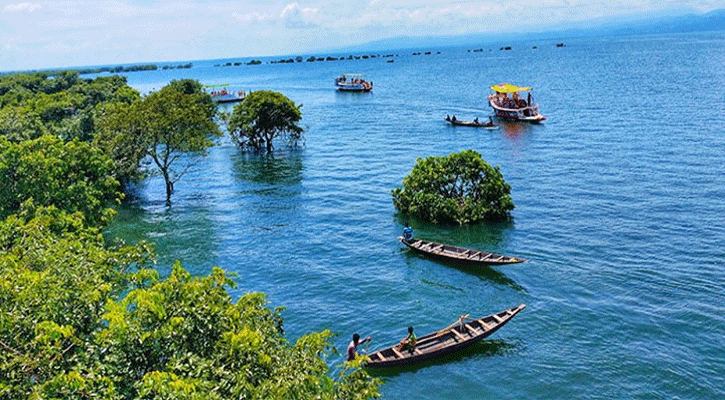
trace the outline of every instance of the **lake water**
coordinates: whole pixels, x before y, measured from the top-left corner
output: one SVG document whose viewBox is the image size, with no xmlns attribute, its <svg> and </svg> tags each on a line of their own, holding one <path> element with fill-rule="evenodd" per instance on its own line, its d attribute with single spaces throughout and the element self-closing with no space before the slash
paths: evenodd
<svg viewBox="0 0 725 400">
<path fill-rule="evenodd" d="M 528 307 L 494 335 L 452 359 L 382 374 L 385 399 L 725 399 L 725 243 L 725 32 L 564 40 L 566 47 L 555 47 L 555 41 L 482 45 L 482 53 L 465 48 L 420 49 L 432 54 L 413 55 L 412 49 L 368 54 L 396 56 L 354 60 L 214 67 L 222 61 L 195 61 L 192 69 L 128 73 L 129 84 L 144 92 L 160 88 L 173 79 L 194 78 L 205 84 L 226 83 L 247 90 L 276 90 L 302 105 L 305 146 L 297 151 L 281 150 L 271 157 L 243 154 L 225 137 L 194 170 L 176 183 L 171 207 L 166 207 L 163 182 L 152 178 L 141 188 L 139 198 L 124 206 L 109 233 L 132 242 L 141 239 L 156 242 L 160 270 L 166 272 L 177 258 L 194 274 L 207 275 L 214 265 L 237 274 L 234 299 L 246 292 L 266 292 L 271 307 L 284 306 L 285 331 L 292 342 L 305 333 L 329 329 L 338 334 L 334 346 L 343 353 L 352 333 L 372 336 L 369 352 L 400 340 L 412 324 L 419 335 L 447 326 L 461 314 L 486 315 L 523 303 Z M 516 206 L 511 223 L 468 226 L 437 226 L 410 220 L 417 237 L 530 259 L 529 263 L 475 270 L 460 269 L 409 253 L 396 241 L 406 219 L 393 208 L 390 192 L 410 172 L 417 158 L 446 155 L 466 149 L 476 149 L 490 165 L 499 165 Z M 506 124 L 494 131 L 445 125 L 443 118 L 452 113 L 460 119 L 487 118 L 489 86 L 503 82 L 531 86 L 547 120 L 542 125 Z M 338 93 L 332 85 L 336 74 L 364 72 L 376 87 L 368 94 Z M 335 356 L 329 360 L 334 371 L 344 358 Z"/>
</svg>

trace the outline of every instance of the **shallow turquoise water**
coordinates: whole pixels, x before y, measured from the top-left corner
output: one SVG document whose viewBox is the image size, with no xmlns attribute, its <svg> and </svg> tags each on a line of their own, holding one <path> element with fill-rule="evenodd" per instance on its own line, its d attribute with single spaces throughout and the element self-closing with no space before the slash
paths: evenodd
<svg viewBox="0 0 725 400">
<path fill-rule="evenodd" d="M 275 89 L 303 106 L 306 145 L 297 151 L 280 151 L 272 157 L 243 155 L 225 138 L 196 169 L 176 184 L 172 207 L 166 207 L 162 181 L 151 179 L 139 190 L 140 197 L 123 208 L 109 233 L 130 241 L 144 239 L 156 242 L 162 272 L 178 258 L 192 273 L 207 274 L 214 265 L 238 274 L 234 298 L 248 291 L 265 291 L 272 307 L 284 306 L 285 328 L 291 340 L 309 332 L 330 329 L 340 335 L 334 343 L 342 352 L 353 332 L 373 336 L 370 351 L 398 341 L 412 324 L 420 335 L 447 325 L 461 314 L 484 315 L 526 302 L 527 308 L 488 340 L 453 359 L 386 373 L 382 391 L 386 399 L 530 398 L 623 399 L 712 399 L 725 397 L 725 303 L 724 299 L 725 223 L 725 96 L 725 32 L 566 40 L 566 47 L 558 48 L 553 43 L 514 43 L 512 51 L 498 51 L 499 45 L 483 46 L 484 52 L 469 53 L 466 48 L 433 49 L 432 55 L 412 56 L 412 50 L 397 50 L 394 64 L 381 59 L 214 68 L 219 61 L 194 62 L 192 69 L 129 73 L 129 83 L 143 92 L 163 87 L 170 79 L 195 78 L 205 84 L 228 83 L 250 90 Z M 405 218 L 395 213 L 390 194 L 420 157 L 446 154 L 474 148 L 491 164 L 500 166 L 516 205 L 511 223 L 446 228 L 411 220 L 418 237 L 531 259 L 529 263 L 478 270 L 462 270 L 408 253 L 397 241 Z M 447 126 L 442 119 L 448 113 L 463 119 L 488 116 L 488 86 L 503 82 L 532 86 L 547 121 L 541 125 L 505 124 L 496 131 Z M 373 94 L 334 92 L 333 78 L 341 72 L 365 73 L 376 84 Z M 342 361 L 342 356 L 329 359 L 333 368 Z"/>
</svg>

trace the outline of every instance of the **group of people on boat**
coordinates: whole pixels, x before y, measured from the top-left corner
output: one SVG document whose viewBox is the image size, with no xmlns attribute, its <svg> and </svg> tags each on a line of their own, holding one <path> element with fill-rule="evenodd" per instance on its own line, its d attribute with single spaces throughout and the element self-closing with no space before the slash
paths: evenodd
<svg viewBox="0 0 725 400">
<path fill-rule="evenodd" d="M 493 126 L 495 125 L 493 121 L 491 116 L 488 116 L 488 121 L 483 123 L 479 121 L 478 117 L 474 118 L 473 123 L 473 124 L 481 126 Z M 454 114 L 452 117 L 447 114 L 445 120 L 449 122 L 454 123 L 459 122 L 459 121 Z"/>
<path fill-rule="evenodd" d="M 226 90 L 227 89 L 223 89 L 219 91 L 211 91 L 209 94 L 213 97 L 217 97 L 230 95 L 234 95 L 234 93 L 231 93 Z M 244 90 L 240 90 L 235 94 L 239 97 L 245 97 L 246 93 Z"/>
<path fill-rule="evenodd" d="M 515 91 L 510 98 L 506 93 L 497 93 L 493 96 L 493 100 L 496 104 L 502 108 L 513 109 L 520 109 L 524 108 L 531 107 L 532 103 L 532 96 L 529 92 L 526 100 L 519 98 L 519 94 Z"/>
<path fill-rule="evenodd" d="M 340 75 L 336 80 L 337 86 L 344 86 L 348 87 L 353 86 L 359 86 L 367 90 L 372 89 L 373 84 L 372 81 L 367 81 L 361 78 L 352 78 L 348 80 L 348 77 L 345 75 Z"/>
<path fill-rule="evenodd" d="M 363 343 L 372 341 L 370 335 L 364 339 L 360 340 L 360 336 L 358 333 L 354 333 L 352 339 L 347 348 L 346 357 L 347 361 L 351 361 L 355 359 L 359 354 L 357 350 L 358 346 Z M 406 350 L 410 352 L 414 350 L 417 343 L 417 338 L 414 333 L 414 329 L 411 325 L 408 328 L 408 334 L 405 338 L 401 340 L 397 347 L 398 351 Z"/>
</svg>

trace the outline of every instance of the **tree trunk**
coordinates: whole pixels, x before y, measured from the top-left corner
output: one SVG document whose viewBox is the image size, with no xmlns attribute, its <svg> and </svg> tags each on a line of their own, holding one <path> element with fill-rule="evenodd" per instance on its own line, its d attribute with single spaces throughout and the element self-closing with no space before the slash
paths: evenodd
<svg viewBox="0 0 725 400">
<path fill-rule="evenodd" d="M 174 189 L 173 188 L 173 183 L 170 178 L 167 170 L 162 170 L 162 173 L 165 180 L 166 186 L 166 201 L 167 205 L 170 204 L 170 199 Z"/>
</svg>

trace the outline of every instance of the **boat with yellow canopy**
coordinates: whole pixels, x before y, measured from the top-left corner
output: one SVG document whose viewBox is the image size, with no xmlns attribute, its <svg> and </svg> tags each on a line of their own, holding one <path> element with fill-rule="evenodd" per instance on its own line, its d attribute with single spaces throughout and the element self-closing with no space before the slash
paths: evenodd
<svg viewBox="0 0 725 400">
<path fill-rule="evenodd" d="M 539 123 L 547 118 L 539 113 L 538 104 L 534 101 L 531 87 L 521 87 L 506 83 L 495 85 L 490 87 L 495 93 L 488 95 L 489 104 L 493 109 L 496 116 L 501 119 Z M 521 93 L 527 93 L 526 99 L 521 97 Z"/>
</svg>

